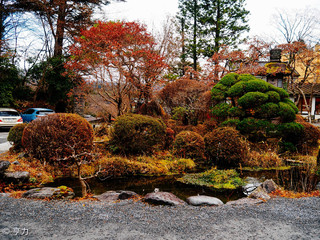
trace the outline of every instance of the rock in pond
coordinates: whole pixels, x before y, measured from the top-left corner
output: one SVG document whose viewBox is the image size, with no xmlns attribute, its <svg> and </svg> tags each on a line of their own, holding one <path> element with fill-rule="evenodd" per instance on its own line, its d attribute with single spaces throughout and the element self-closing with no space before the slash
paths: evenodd
<svg viewBox="0 0 320 240">
<path fill-rule="evenodd" d="M 224 204 L 220 199 L 213 197 L 201 195 L 197 196 L 192 196 L 188 198 L 187 197 L 187 201 L 190 205 L 197 206 L 205 205 L 212 206 L 219 206 Z"/>
<path fill-rule="evenodd" d="M 0 174 L 2 174 L 9 168 L 10 164 L 10 162 L 9 161 L 1 160 L 0 161 Z"/>
<path fill-rule="evenodd" d="M 53 188 L 51 187 L 45 187 L 41 188 L 38 188 L 32 189 L 26 192 L 21 196 L 25 198 L 38 199 L 43 199 L 47 198 L 52 199 L 70 199 L 74 197 L 75 195 L 72 189 L 64 187 Z"/>
<path fill-rule="evenodd" d="M 241 205 L 251 205 L 263 203 L 264 201 L 260 199 L 256 199 L 245 197 L 247 198 L 242 198 L 234 201 L 230 201 L 226 203 L 226 205 L 230 205 L 234 206 Z"/>
<path fill-rule="evenodd" d="M 112 202 L 110 201 L 125 200 L 133 197 L 137 197 L 138 195 L 138 194 L 132 191 L 125 191 L 121 190 L 119 191 L 108 191 L 100 195 L 95 195 L 94 197 L 101 201 Z"/>
<path fill-rule="evenodd" d="M 168 192 L 155 192 L 151 193 L 145 194 L 144 201 L 147 202 L 155 204 L 168 205 L 173 206 L 182 205 L 186 205 L 186 202 L 185 202 L 173 194 Z"/>
<path fill-rule="evenodd" d="M 8 182 L 12 182 L 16 183 L 21 182 L 28 182 L 30 177 L 30 173 L 25 171 L 18 171 L 14 172 L 5 172 L 4 175 L 6 181 Z"/>
<path fill-rule="evenodd" d="M 265 200 L 265 201 L 270 199 L 271 198 L 266 191 L 262 186 L 260 186 L 254 190 L 249 196 L 249 198 L 260 199 Z"/>
</svg>

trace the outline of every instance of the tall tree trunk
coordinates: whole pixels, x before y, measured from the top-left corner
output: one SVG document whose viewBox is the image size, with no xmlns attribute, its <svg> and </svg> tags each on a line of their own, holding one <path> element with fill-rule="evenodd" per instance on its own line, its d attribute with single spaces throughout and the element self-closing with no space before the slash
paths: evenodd
<svg viewBox="0 0 320 240">
<path fill-rule="evenodd" d="M 182 41 L 181 39 L 182 43 L 182 53 L 181 58 L 182 72 L 182 76 L 186 75 L 185 74 L 186 60 L 186 55 L 185 38 L 185 18 L 182 18 L 181 27 Z"/>
<path fill-rule="evenodd" d="M 64 34 L 66 19 L 65 21 L 66 15 L 66 8 L 67 2 L 66 0 L 62 0 L 59 6 L 58 13 L 57 25 L 56 32 L 54 50 L 54 57 L 61 56 L 62 54 L 63 46 Z"/>
<path fill-rule="evenodd" d="M 1 0 L 0 3 L 0 56 L 3 51 L 4 39 L 4 33 L 5 29 L 4 25 L 5 13 L 4 0 Z"/>
<path fill-rule="evenodd" d="M 197 16 L 198 4 L 197 0 L 194 0 L 194 15 L 193 32 L 193 49 L 192 47 L 193 55 L 193 68 L 196 72 L 197 68 Z"/>
<path fill-rule="evenodd" d="M 220 0 L 218 0 L 217 3 L 217 8 L 216 25 L 215 34 L 214 45 L 215 43 L 214 48 L 214 52 L 219 52 L 220 44 L 220 36 L 221 28 L 220 24 L 221 18 L 222 17 L 221 14 L 220 4 Z"/>
</svg>

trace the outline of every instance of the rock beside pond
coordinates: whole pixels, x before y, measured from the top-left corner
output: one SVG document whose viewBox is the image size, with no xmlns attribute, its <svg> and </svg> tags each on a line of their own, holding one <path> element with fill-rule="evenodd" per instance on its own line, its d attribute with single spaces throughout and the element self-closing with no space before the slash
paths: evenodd
<svg viewBox="0 0 320 240">
<path fill-rule="evenodd" d="M 10 162 L 8 161 L 0 160 L 0 174 L 2 174 L 9 168 L 10 164 Z"/>
<path fill-rule="evenodd" d="M 3 198 L 8 197 L 11 195 L 7 193 L 0 193 L 0 198 L 3 197 Z"/>
<path fill-rule="evenodd" d="M 94 197 L 101 201 L 110 202 L 120 200 L 125 200 L 133 197 L 137 197 L 138 195 L 138 194 L 132 191 L 125 191 L 121 190 L 119 191 L 108 191 L 100 195 L 95 195 Z"/>
<path fill-rule="evenodd" d="M 140 196 L 138 194 L 132 191 L 126 191 L 122 190 L 120 191 L 116 191 L 120 193 L 118 199 L 121 200 L 125 200 L 131 198 Z"/>
<path fill-rule="evenodd" d="M 280 188 L 278 186 L 272 179 L 268 179 L 264 181 L 261 186 L 267 193 L 270 193 Z"/>
<path fill-rule="evenodd" d="M 249 195 L 258 187 L 262 184 L 262 182 L 256 178 L 252 177 L 247 177 L 245 180 L 246 184 L 242 187 L 243 189 L 243 193 L 248 196 Z"/>
<path fill-rule="evenodd" d="M 260 199 L 267 201 L 268 200 L 271 198 L 266 191 L 262 186 L 260 186 L 254 190 L 249 196 L 249 198 Z"/>
<path fill-rule="evenodd" d="M 38 188 L 32 189 L 26 192 L 21 196 L 25 198 L 38 199 L 47 199 L 45 198 L 54 199 L 70 199 L 74 197 L 75 195 L 72 189 L 64 187 L 56 188 L 48 187 L 44 187 L 42 188 Z"/>
<path fill-rule="evenodd" d="M 30 177 L 30 173 L 25 171 L 18 171 L 14 172 L 5 172 L 4 175 L 5 180 L 9 182 L 15 182 L 13 183 L 24 182 L 28 182 Z"/>
<path fill-rule="evenodd" d="M 145 194 L 144 201 L 147 202 L 155 204 L 168 205 L 174 206 L 181 205 L 185 205 L 186 203 L 173 194 L 168 192 L 154 192 L 152 193 Z"/>
<path fill-rule="evenodd" d="M 220 199 L 213 197 L 200 195 L 198 196 L 192 196 L 188 198 L 187 197 L 187 201 L 190 205 L 197 206 L 205 205 L 214 206 L 219 206 L 224 204 Z"/>
<path fill-rule="evenodd" d="M 95 195 L 94 197 L 101 201 L 105 201 L 107 202 L 114 201 L 118 200 L 120 193 L 118 193 L 115 191 L 108 191 L 100 195 Z"/>
<path fill-rule="evenodd" d="M 263 203 L 264 201 L 260 199 L 256 199 L 250 198 L 246 197 L 248 198 L 242 198 L 234 201 L 230 201 L 226 203 L 226 205 L 230 205 L 234 206 L 241 205 L 253 205 Z"/>
</svg>

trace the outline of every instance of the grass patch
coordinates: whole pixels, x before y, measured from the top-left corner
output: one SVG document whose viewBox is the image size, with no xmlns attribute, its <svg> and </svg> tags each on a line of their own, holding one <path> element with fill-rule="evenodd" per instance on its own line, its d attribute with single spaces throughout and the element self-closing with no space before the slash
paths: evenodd
<svg viewBox="0 0 320 240">
<path fill-rule="evenodd" d="M 226 170 L 222 170 L 212 169 L 202 173 L 192 174 L 188 174 L 177 180 L 180 182 L 187 184 L 202 186 L 203 186 L 214 189 L 235 189 L 244 185 L 244 181 L 240 178 L 238 173 L 234 169 Z"/>
</svg>

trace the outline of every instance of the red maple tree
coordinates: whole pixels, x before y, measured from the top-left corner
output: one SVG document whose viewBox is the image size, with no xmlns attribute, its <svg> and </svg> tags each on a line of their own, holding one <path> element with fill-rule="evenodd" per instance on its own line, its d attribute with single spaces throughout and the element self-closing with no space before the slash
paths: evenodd
<svg viewBox="0 0 320 240">
<path fill-rule="evenodd" d="M 153 87 L 160 79 L 160 74 L 166 66 L 162 57 L 155 49 L 155 43 L 153 37 L 149 34 L 144 26 L 134 22 L 123 22 L 119 21 L 115 22 L 105 22 L 97 21 L 94 26 L 81 32 L 81 37 L 76 37 L 75 42 L 69 49 L 71 56 L 66 66 L 72 73 L 74 77 L 81 76 L 83 79 L 96 81 L 104 86 L 99 89 L 104 91 L 99 93 L 107 100 L 117 107 L 118 115 L 123 114 L 128 108 L 124 101 L 133 101 L 133 97 L 138 102 L 147 102 L 151 99 Z"/>
</svg>

